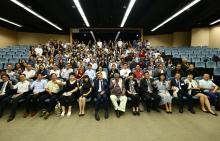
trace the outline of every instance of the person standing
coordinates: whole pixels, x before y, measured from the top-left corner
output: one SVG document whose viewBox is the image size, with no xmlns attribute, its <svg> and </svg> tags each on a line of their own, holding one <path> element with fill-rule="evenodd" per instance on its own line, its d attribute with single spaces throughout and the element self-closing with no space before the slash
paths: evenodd
<svg viewBox="0 0 220 141">
<path fill-rule="evenodd" d="M 98 79 L 95 80 L 93 84 L 94 88 L 93 91 L 94 89 L 94 95 L 96 99 L 95 110 L 95 118 L 98 122 L 100 119 L 100 118 L 98 114 L 99 109 L 100 107 L 101 99 L 103 100 L 105 111 L 105 118 L 107 119 L 109 117 L 108 110 L 108 104 L 107 93 L 109 88 L 108 83 L 108 81 L 107 80 L 102 78 L 102 74 L 100 73 L 97 74 Z"/>
</svg>

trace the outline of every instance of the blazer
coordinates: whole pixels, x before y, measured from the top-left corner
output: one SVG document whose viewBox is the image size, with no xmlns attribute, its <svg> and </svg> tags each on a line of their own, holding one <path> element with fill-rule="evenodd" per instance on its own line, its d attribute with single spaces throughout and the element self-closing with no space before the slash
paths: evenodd
<svg viewBox="0 0 220 141">
<path fill-rule="evenodd" d="M 182 90 L 184 92 L 188 92 L 187 87 L 188 89 L 188 85 L 182 80 L 180 80 L 181 91 Z M 174 86 L 178 87 L 176 81 L 176 79 L 171 79 L 171 88 Z"/>
<path fill-rule="evenodd" d="M 114 73 L 118 73 L 120 76 L 120 73 L 118 69 L 115 69 L 114 72 L 113 72 L 112 68 L 109 72 L 109 74 L 108 78 L 113 78 L 114 78 Z M 113 75 L 110 77 L 110 74 L 113 73 Z"/>
<path fill-rule="evenodd" d="M 177 71 L 178 70 L 175 69 L 171 70 L 171 77 L 174 77 Z M 180 69 L 179 72 L 181 75 L 181 77 L 184 77 L 184 73 L 182 69 Z"/>
<path fill-rule="evenodd" d="M 148 85 L 146 81 L 146 78 L 142 78 L 140 81 L 140 89 L 143 91 L 141 92 L 148 93 Z M 155 81 L 154 80 L 153 78 L 150 78 L 150 82 L 154 92 L 156 90 L 153 84 L 151 84 Z"/>
<path fill-rule="evenodd" d="M 11 91 L 12 90 L 14 89 L 11 89 L 10 84 L 8 82 L 5 89 L 5 95 L 8 95 Z M 0 82 L 0 91 L 2 87 L 4 83 L 5 82 Z M 14 82 L 11 83 L 14 85 Z"/>
<path fill-rule="evenodd" d="M 94 86 L 93 90 L 95 95 L 98 93 L 99 85 L 99 79 L 95 79 L 97 80 L 94 80 Z M 103 83 L 102 81 L 104 89 L 104 90 L 106 94 L 109 89 L 109 87 L 107 79 L 103 79 Z"/>
<path fill-rule="evenodd" d="M 157 71 L 159 70 L 157 68 L 154 73 L 155 78 L 156 77 L 159 77 L 161 73 L 162 72 Z M 167 75 L 167 73 L 166 69 L 163 69 L 163 74 Z"/>
<path fill-rule="evenodd" d="M 187 74 L 186 74 L 189 65 L 187 62 L 186 65 L 183 63 L 181 64 L 181 68 L 183 71 L 184 72 L 184 76 L 186 76 Z M 186 65 L 188 65 L 186 66 Z M 182 77 L 183 77 L 183 76 Z"/>
<path fill-rule="evenodd" d="M 125 82 L 126 95 L 127 93 L 128 95 L 127 90 L 131 90 L 130 89 L 129 85 L 130 79 L 126 79 Z M 133 79 L 134 85 L 133 83 L 135 91 L 138 93 L 138 84 L 136 79 Z"/>
</svg>

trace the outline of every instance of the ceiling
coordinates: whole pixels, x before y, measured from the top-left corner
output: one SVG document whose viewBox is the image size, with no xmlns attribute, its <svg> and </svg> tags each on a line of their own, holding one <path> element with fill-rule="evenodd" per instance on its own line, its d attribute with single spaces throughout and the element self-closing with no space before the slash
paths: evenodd
<svg viewBox="0 0 220 141">
<path fill-rule="evenodd" d="M 220 18 L 220 0 L 202 0 L 191 8 L 169 22 L 155 31 L 151 32 L 152 29 L 161 23 L 175 13 L 191 2 L 193 0 L 136 0 L 133 8 L 124 26 L 126 28 L 144 28 L 144 35 L 161 34 L 167 34 L 180 31 L 189 31 L 193 28 L 204 27 L 209 27 L 209 23 L 210 23 Z M 9 0 L 0 0 L 0 17 L 4 18 L 11 21 L 22 25 L 22 27 L 17 27 L 13 25 L 7 23 L 3 21 L 0 21 L 0 26 L 12 29 L 17 31 L 28 32 L 46 33 L 61 34 L 69 34 L 70 28 L 86 28 L 86 26 L 77 9 L 78 8 L 71 8 L 74 4 L 73 0 L 18 0 L 25 5 L 31 5 L 33 10 L 53 23 L 57 25 L 64 30 L 60 31 L 52 26 L 18 6 Z M 90 25 L 91 28 L 119 28 L 124 15 L 126 10 L 122 6 L 128 6 L 130 0 L 79 0 Z"/>
</svg>

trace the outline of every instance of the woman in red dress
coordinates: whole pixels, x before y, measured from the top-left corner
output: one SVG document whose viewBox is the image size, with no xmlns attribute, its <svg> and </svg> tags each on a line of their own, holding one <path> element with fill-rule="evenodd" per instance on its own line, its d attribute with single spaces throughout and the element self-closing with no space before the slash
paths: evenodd
<svg viewBox="0 0 220 141">
<path fill-rule="evenodd" d="M 83 78 L 85 71 L 85 67 L 83 66 L 82 65 L 80 69 L 76 71 L 76 77 L 75 78 L 79 80 L 82 78 Z"/>
</svg>

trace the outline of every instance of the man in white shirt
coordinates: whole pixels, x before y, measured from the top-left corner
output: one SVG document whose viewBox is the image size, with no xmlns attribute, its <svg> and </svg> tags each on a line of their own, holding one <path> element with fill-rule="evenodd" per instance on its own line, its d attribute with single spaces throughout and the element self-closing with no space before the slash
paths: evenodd
<svg viewBox="0 0 220 141">
<path fill-rule="evenodd" d="M 38 47 L 35 49 L 36 55 L 42 56 L 43 51 L 41 47 L 41 44 L 38 44 Z"/>
<path fill-rule="evenodd" d="M 146 48 L 149 49 L 150 47 L 150 43 L 147 39 L 146 41 Z"/>
<path fill-rule="evenodd" d="M 85 75 L 88 75 L 90 79 L 91 77 L 92 81 L 96 76 L 96 74 L 94 70 L 92 69 L 92 65 L 90 64 L 88 64 L 88 68 L 85 72 Z"/>
<path fill-rule="evenodd" d="M 118 47 L 121 47 L 123 42 L 121 40 L 121 38 L 120 38 L 117 44 L 118 44 Z"/>
<path fill-rule="evenodd" d="M 129 74 L 131 71 L 131 70 L 127 68 L 127 63 L 124 63 L 123 67 L 124 65 L 124 68 L 120 70 L 120 76 L 125 79 L 126 78 L 127 78 Z"/>
<path fill-rule="evenodd" d="M 97 46 L 100 48 L 102 48 L 102 43 L 100 39 L 99 39 L 97 43 Z"/>
<path fill-rule="evenodd" d="M 28 69 L 26 70 L 22 73 L 26 75 L 26 79 L 33 79 L 35 75 L 36 72 L 33 70 L 32 71 L 32 67 L 29 63 L 26 68 Z"/>
<path fill-rule="evenodd" d="M 52 70 L 50 70 L 50 75 L 54 73 L 58 76 L 56 77 L 60 77 L 60 70 L 58 70 L 58 67 L 56 63 L 55 65 L 54 65 Z"/>
<path fill-rule="evenodd" d="M 98 67 L 96 61 L 95 63 L 95 59 L 92 59 L 92 62 L 90 64 L 92 65 L 92 69 L 95 69 L 96 71 L 97 67 Z"/>
<path fill-rule="evenodd" d="M 16 112 L 17 107 L 18 105 L 18 101 L 25 98 L 26 96 L 27 94 L 28 96 L 29 90 L 29 86 L 32 84 L 30 83 L 26 80 L 26 75 L 24 74 L 20 74 L 19 76 L 20 82 L 19 82 L 15 85 L 13 86 L 11 81 L 9 81 L 10 87 L 13 89 L 18 89 L 13 91 L 12 90 L 12 95 L 10 95 L 4 99 L 3 100 L 0 105 L 0 118 L 1 118 L 6 105 L 7 104 L 12 100 L 13 100 L 12 105 L 11 113 L 7 121 L 8 122 L 12 121 L 14 119 Z"/>
<path fill-rule="evenodd" d="M 73 70 L 71 67 L 72 67 L 70 63 L 67 63 L 66 68 L 67 69 L 63 69 L 61 73 L 61 77 L 65 80 L 67 80 L 69 78 L 69 74 L 74 71 Z"/>
<path fill-rule="evenodd" d="M 15 79 L 16 77 L 15 76 L 15 72 L 12 71 L 12 65 L 10 64 L 7 65 L 6 74 L 8 74 L 10 78 L 11 79 Z"/>
<path fill-rule="evenodd" d="M 115 58 L 114 60 L 113 58 L 109 64 L 109 70 L 111 70 L 113 64 L 114 65 L 115 65 L 117 69 L 118 64 L 117 66 L 117 63 L 115 62 Z"/>
<path fill-rule="evenodd" d="M 155 49 L 153 55 L 155 55 L 155 58 L 159 57 L 157 56 L 161 54 Z"/>
</svg>

